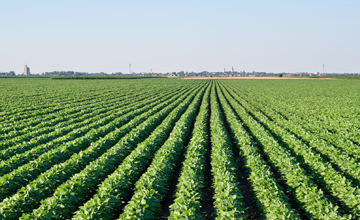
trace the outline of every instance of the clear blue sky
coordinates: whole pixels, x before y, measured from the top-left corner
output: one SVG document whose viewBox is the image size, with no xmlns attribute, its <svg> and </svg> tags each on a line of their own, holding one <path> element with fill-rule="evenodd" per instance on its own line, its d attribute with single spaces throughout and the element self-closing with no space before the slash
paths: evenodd
<svg viewBox="0 0 360 220">
<path fill-rule="evenodd" d="M 277 72 L 322 71 L 322 64 L 325 63 L 325 72 L 360 72 L 360 1 L 309 0 L 297 1 L 293 0 L 251 1 L 240 0 L 206 1 L 187 0 L 177 1 L 116 1 L 68 0 L 56 1 L 52 0 L 12 1 L 0 0 L 0 71 L 6 72 L 13 70 L 18 74 L 22 73 L 24 64 L 28 63 L 32 73 L 41 73 L 46 71 L 67 70 L 90 72 L 128 72 L 128 64 L 132 63 L 132 70 L 136 72 L 147 72 L 151 69 L 155 72 L 190 71 L 221 71 L 225 67 L 228 71 L 233 66 L 235 70 Z"/>
</svg>

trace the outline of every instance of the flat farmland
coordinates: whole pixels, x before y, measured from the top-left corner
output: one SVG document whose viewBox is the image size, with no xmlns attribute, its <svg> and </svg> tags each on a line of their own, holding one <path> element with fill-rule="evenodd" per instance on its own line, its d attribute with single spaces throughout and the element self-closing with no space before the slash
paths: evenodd
<svg viewBox="0 0 360 220">
<path fill-rule="evenodd" d="M 212 79 L 184 80 L 160 78 L 147 79 L 77 80 L 60 80 L 21 78 L 0 78 L 0 219 L 227 219 L 360 219 L 360 81 L 336 80 L 254 80 Z"/>
</svg>

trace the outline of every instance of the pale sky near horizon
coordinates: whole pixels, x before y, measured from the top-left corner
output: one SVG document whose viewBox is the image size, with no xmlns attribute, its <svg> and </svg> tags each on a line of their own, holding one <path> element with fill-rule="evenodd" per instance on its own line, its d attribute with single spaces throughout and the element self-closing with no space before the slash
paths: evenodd
<svg viewBox="0 0 360 220">
<path fill-rule="evenodd" d="M 233 66 L 236 71 L 295 72 L 322 72 L 322 64 L 325 64 L 325 72 L 347 73 L 360 73 L 360 1 L 309 0 L 299 1 L 290 0 L 256 1 L 239 0 L 207 1 L 186 0 L 180 1 L 124 1 L 64 0 L 60 1 L 42 0 L 27 1 L 23 0 L 0 0 L 0 72 L 14 71 L 20 75 L 26 62 L 34 74 L 51 71 L 112 72 L 128 73 L 131 62 L 133 72 L 152 72 L 195 71 L 222 71 L 224 67 L 229 71 Z"/>
</svg>

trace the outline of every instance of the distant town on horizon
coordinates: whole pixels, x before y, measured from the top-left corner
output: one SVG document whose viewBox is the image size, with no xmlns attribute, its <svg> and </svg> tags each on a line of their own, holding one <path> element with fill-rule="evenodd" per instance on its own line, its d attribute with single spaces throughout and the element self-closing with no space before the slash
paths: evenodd
<svg viewBox="0 0 360 220">
<path fill-rule="evenodd" d="M 25 65 L 24 70 L 22 74 L 17 74 L 13 71 L 5 72 L 0 72 L 0 76 L 42 76 L 46 77 L 59 76 L 114 76 L 124 75 L 143 76 L 156 76 L 179 77 L 267 77 L 278 76 L 280 73 L 284 76 L 341 76 L 345 75 L 354 76 L 359 76 L 360 73 L 346 73 L 308 72 L 281 72 L 277 73 L 271 72 L 263 72 L 253 71 L 249 72 L 243 71 L 235 71 L 233 66 L 229 72 L 223 67 L 223 71 L 217 72 L 204 71 L 200 72 L 190 72 L 186 71 L 174 72 L 159 73 L 150 71 L 151 72 L 135 72 L 131 71 L 131 64 L 130 67 L 129 73 L 116 72 L 114 73 L 99 72 L 95 73 L 84 72 L 70 71 L 56 71 L 39 73 L 35 73 L 31 74 L 29 65 Z"/>
</svg>

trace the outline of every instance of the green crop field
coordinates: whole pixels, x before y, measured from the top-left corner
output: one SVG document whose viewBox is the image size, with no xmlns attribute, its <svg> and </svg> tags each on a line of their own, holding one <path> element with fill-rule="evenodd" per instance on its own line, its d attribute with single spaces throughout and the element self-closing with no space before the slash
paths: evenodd
<svg viewBox="0 0 360 220">
<path fill-rule="evenodd" d="M 98 80 L 52 80 L 48 78 L 0 78 L 0 219 L 214 219 L 360 219 L 360 81 L 342 80 L 186 80 L 159 78 Z"/>
</svg>

